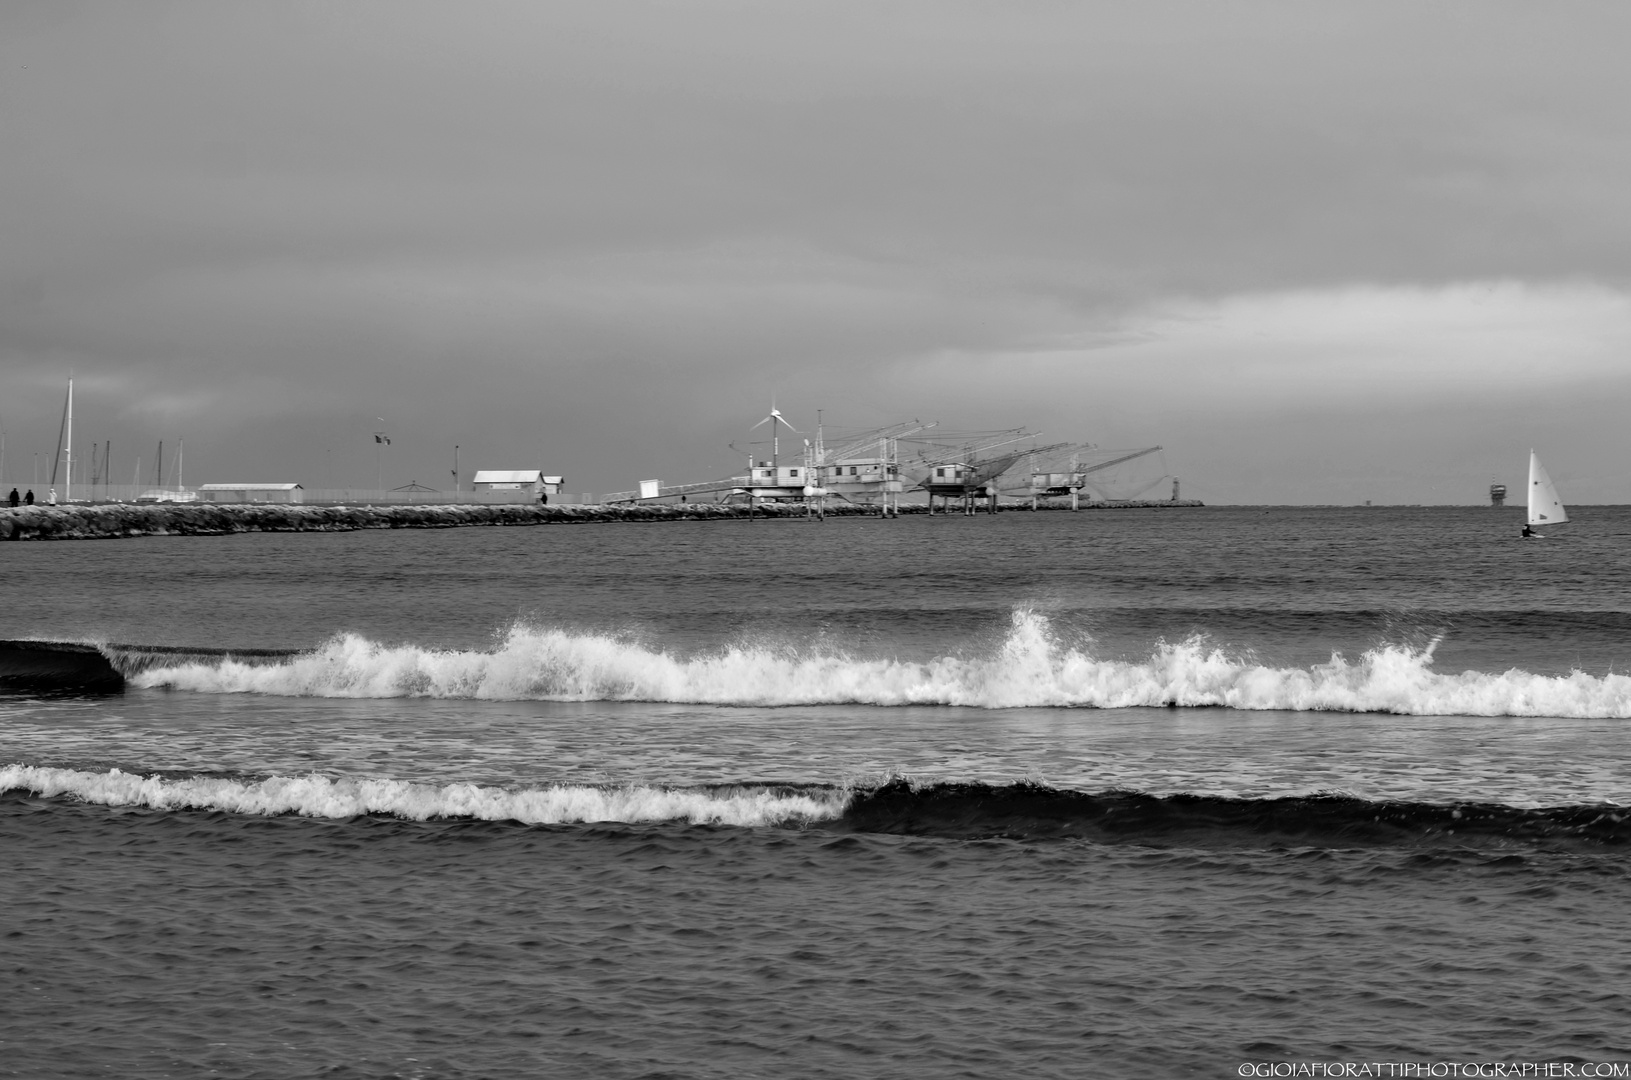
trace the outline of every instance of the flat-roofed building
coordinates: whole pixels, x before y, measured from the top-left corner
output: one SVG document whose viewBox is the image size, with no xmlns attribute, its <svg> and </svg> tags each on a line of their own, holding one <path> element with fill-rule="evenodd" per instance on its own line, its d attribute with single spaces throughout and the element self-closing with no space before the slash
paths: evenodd
<svg viewBox="0 0 1631 1080">
<path fill-rule="evenodd" d="M 204 484 L 197 489 L 198 499 L 203 502 L 222 503 L 304 503 L 304 490 L 301 484 L 294 483 L 239 483 L 235 484 Z"/>
</svg>

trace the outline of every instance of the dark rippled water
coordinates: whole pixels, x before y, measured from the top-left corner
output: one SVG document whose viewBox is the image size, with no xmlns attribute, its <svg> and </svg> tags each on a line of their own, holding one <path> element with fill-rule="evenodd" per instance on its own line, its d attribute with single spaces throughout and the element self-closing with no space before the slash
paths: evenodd
<svg viewBox="0 0 1631 1080">
<path fill-rule="evenodd" d="M 1234 1076 L 1241 1061 L 1624 1060 L 1631 1052 L 1625 940 L 1631 940 L 1630 679 L 1631 511 L 1590 507 L 1544 542 L 1520 542 L 1511 510 L 1381 508 L 1005 514 L 994 518 L 681 523 L 13 544 L 0 547 L 8 587 L 0 638 L 88 642 L 123 692 L 0 692 L 0 922 L 9 992 L 0 999 L 0 1076 Z"/>
</svg>

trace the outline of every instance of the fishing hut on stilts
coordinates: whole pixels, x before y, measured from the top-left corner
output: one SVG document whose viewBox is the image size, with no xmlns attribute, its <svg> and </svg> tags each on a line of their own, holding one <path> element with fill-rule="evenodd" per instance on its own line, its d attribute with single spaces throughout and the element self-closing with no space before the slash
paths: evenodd
<svg viewBox="0 0 1631 1080">
<path fill-rule="evenodd" d="M 753 508 L 763 503 L 803 502 L 809 517 L 819 513 L 824 517 L 824 506 L 818 502 L 824 493 L 819 486 L 818 470 L 813 467 L 814 451 L 809 440 L 805 440 L 802 456 L 785 465 L 780 458 L 779 439 L 780 427 L 784 426 L 796 434 L 802 434 L 782 415 L 774 403 L 768 415 L 748 430 L 754 430 L 768 423 L 771 427 L 771 457 L 767 460 L 758 458 L 756 453 L 750 452 L 745 484 L 732 494 L 746 499 L 751 514 Z"/>
<path fill-rule="evenodd" d="M 913 420 L 862 432 L 843 435 L 830 450 L 825 440 L 824 425 L 818 424 L 812 462 L 822 490 L 820 498 L 835 497 L 857 505 L 877 507 L 883 517 L 899 516 L 900 497 L 904 489 L 900 460 L 900 440 L 932 428 L 936 425 Z"/>
<path fill-rule="evenodd" d="M 997 513 L 1001 492 L 1000 479 L 1015 465 L 1030 454 L 1053 452 L 1068 443 L 1036 448 L 1013 448 L 1013 444 L 1037 438 L 1035 434 L 1022 428 L 991 432 L 975 432 L 941 437 L 919 449 L 918 453 L 922 475 L 917 485 L 928 494 L 928 512 L 933 515 L 935 498 L 941 499 L 941 512 L 948 515 L 955 499 L 964 515 L 973 515 L 981 505 L 988 513 Z"/>
<path fill-rule="evenodd" d="M 1105 501 L 1111 501 L 1113 491 L 1116 501 L 1133 499 L 1172 476 L 1166 472 L 1163 459 L 1161 472 L 1153 478 L 1141 477 L 1133 481 L 1117 480 L 1111 472 L 1119 467 L 1161 452 L 1161 446 L 1132 450 L 1103 450 L 1090 443 L 1061 445 L 1032 451 L 1028 491 L 1031 510 L 1036 510 L 1040 501 L 1068 497 L 1072 511 L 1079 509 L 1082 492 L 1086 491 L 1090 501 L 1096 493 Z"/>
</svg>

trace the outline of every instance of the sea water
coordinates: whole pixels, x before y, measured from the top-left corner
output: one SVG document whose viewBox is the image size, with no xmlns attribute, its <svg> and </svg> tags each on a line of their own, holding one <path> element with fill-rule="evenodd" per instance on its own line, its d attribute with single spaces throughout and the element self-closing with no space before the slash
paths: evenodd
<svg viewBox="0 0 1631 1080">
<path fill-rule="evenodd" d="M 1262 1062 L 1619 1061 L 1631 1056 L 1624 942 L 1630 939 L 1631 510 L 1589 507 L 1541 541 L 1521 541 L 1517 512 L 1484 508 L 1223 508 L 919 517 L 598 524 L 11 544 L 0 547 L 0 638 L 92 642 L 127 679 L 123 694 L 0 694 L 0 952 L 11 988 L 0 1000 L 0 1076 L 1223 1076 Z"/>
</svg>

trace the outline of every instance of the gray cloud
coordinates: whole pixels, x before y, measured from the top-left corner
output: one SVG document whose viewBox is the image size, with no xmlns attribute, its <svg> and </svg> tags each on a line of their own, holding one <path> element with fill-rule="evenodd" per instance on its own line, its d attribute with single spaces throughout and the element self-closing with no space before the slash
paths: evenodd
<svg viewBox="0 0 1631 1080">
<path fill-rule="evenodd" d="M 1534 439 L 1556 446 L 1554 473 L 1592 479 L 1594 497 L 1631 501 L 1631 486 L 1591 463 L 1626 454 L 1625 437 L 1572 419 L 1622 391 L 1630 226 L 1620 207 L 1631 167 L 1630 79 L 1617 52 L 1631 18 L 1619 5 L 1352 5 L 552 4 L 51 4 L 0 10 L 0 408 L 12 463 L 54 447 L 62 378 L 77 372 L 87 424 L 132 447 L 186 435 L 191 459 L 216 479 L 269 470 L 313 483 L 371 481 L 374 415 L 397 431 L 392 481 L 444 476 L 455 441 L 506 464 L 544 459 L 581 491 L 628 487 L 638 476 L 709 477 L 737 464 L 727 451 L 773 394 L 790 415 L 861 424 L 930 413 L 969 427 L 1030 423 L 1058 437 L 1168 445 L 1170 459 L 1210 499 L 1463 501 Z M 1384 474 L 1391 494 L 1356 494 Z"/>
</svg>

